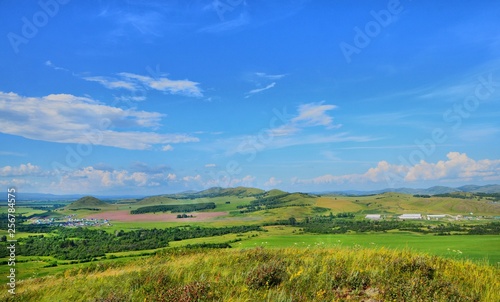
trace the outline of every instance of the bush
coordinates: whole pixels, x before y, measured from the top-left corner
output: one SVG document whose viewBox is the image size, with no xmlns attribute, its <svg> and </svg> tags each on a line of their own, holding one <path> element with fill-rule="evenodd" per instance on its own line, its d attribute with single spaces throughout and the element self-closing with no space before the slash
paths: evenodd
<svg viewBox="0 0 500 302">
<path fill-rule="evenodd" d="M 211 289 L 211 285 L 209 283 L 196 281 L 185 285 L 180 285 L 174 286 L 164 292 L 160 293 L 155 297 L 154 301 L 171 302 L 180 302 L 203 301 L 215 301 L 217 297 Z"/>
<path fill-rule="evenodd" d="M 246 279 L 246 283 L 249 287 L 257 289 L 265 287 L 268 288 L 278 286 L 281 282 L 287 278 L 287 275 L 284 263 L 282 261 L 273 259 L 267 263 L 262 264 L 258 266 L 249 273 Z"/>
</svg>

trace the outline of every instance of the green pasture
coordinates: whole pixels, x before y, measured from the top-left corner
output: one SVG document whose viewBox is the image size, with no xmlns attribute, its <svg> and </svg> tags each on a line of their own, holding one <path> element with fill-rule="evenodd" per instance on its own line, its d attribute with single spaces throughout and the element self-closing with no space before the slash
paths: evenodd
<svg viewBox="0 0 500 302">
<path fill-rule="evenodd" d="M 29 216 L 35 214 L 40 214 L 46 212 L 45 210 L 35 209 L 32 208 L 28 206 L 22 206 L 16 205 L 15 209 L 15 213 L 12 214 L 18 215 Z M 0 206 L 0 213 L 7 213 L 8 211 L 8 207 L 6 206 Z"/>
<path fill-rule="evenodd" d="M 491 264 L 500 265 L 500 236 L 494 235 L 466 235 L 444 236 L 425 235 L 401 232 L 360 234 L 346 234 L 330 235 L 300 234 L 296 228 L 284 227 L 268 227 L 268 233 L 262 233 L 257 237 L 250 238 L 234 245 L 236 247 L 247 248 L 261 246 L 273 248 L 296 247 L 312 248 L 317 247 L 365 247 L 378 248 L 382 247 L 394 249 L 408 249 L 433 255 L 457 259 L 469 259 L 475 261 L 486 261 Z"/>
<path fill-rule="evenodd" d="M 57 261 L 57 266 L 49 267 L 49 264 L 55 260 L 51 257 L 29 257 L 34 258 L 29 261 L 25 259 L 17 262 L 15 266 L 16 272 L 16 279 L 19 280 L 48 276 L 55 276 L 64 273 L 65 271 L 72 270 L 78 271 L 86 268 L 92 265 L 108 265 L 119 266 L 131 262 L 138 261 L 149 256 L 137 255 L 124 256 L 116 258 L 110 259 L 105 258 L 93 261 L 79 263 L 69 264 L 69 261 Z M 2 264 L 0 267 L 0 276 L 8 276 L 10 267 L 6 264 Z M 141 251 L 142 255 L 147 252 Z"/>
</svg>

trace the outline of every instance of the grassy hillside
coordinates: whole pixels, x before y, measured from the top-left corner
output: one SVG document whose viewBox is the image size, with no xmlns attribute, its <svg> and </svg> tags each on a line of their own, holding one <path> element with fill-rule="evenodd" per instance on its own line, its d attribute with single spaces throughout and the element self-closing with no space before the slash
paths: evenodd
<svg viewBox="0 0 500 302">
<path fill-rule="evenodd" d="M 64 272 L 57 276 L 30 279 L 17 284 L 15 299 L 6 292 L 6 284 L 0 294 L 1 301 L 222 301 L 435 301 L 500 301 L 499 268 L 491 266 L 422 255 L 405 251 L 394 251 L 382 249 L 338 248 L 267 249 L 257 248 L 246 250 L 197 250 L 175 249 L 136 262 L 99 264 Z"/>
<path fill-rule="evenodd" d="M 500 214 L 500 204 L 492 202 L 488 200 L 480 200 L 464 195 L 464 198 L 438 197 L 422 198 L 407 194 L 389 192 L 377 195 L 363 196 L 323 196 L 317 199 L 316 203 L 320 206 L 330 208 L 337 211 L 346 211 L 364 213 L 383 213 L 400 214 L 413 212 L 427 214 L 456 214 L 467 215 L 471 212 L 477 215 L 496 215 Z"/>
<path fill-rule="evenodd" d="M 196 192 L 191 192 L 174 194 L 164 195 L 168 197 L 181 199 L 179 198 L 195 198 L 228 196 L 243 197 L 257 196 L 265 193 L 265 191 L 257 188 L 243 187 L 239 186 L 241 187 L 229 188 L 214 187 L 202 191 Z"/>
<path fill-rule="evenodd" d="M 130 203 L 132 204 L 137 205 L 156 205 L 174 203 L 179 202 L 175 199 L 170 198 L 166 196 L 150 196 L 152 197 L 147 197 L 140 200 L 134 203 Z"/>
<path fill-rule="evenodd" d="M 73 210 L 82 209 L 105 209 L 111 206 L 107 203 L 97 198 L 90 196 L 85 196 L 65 207 L 65 209 Z"/>
</svg>

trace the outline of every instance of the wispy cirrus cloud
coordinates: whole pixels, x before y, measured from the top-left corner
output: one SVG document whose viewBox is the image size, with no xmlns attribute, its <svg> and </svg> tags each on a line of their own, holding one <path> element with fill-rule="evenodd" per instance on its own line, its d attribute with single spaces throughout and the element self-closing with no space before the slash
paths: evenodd
<svg viewBox="0 0 500 302">
<path fill-rule="evenodd" d="M 167 77 L 168 74 L 150 70 L 151 75 L 147 76 L 128 72 L 121 72 L 112 76 L 90 75 L 73 73 L 73 75 L 86 81 L 98 83 L 108 89 L 113 90 L 121 89 L 131 91 L 145 90 L 149 89 L 177 95 L 182 95 L 190 97 L 203 97 L 203 92 L 198 83 L 187 79 L 181 80 L 173 80 Z M 45 65 L 56 70 L 70 71 L 71 70 L 54 65 L 49 59 L 45 64 Z M 146 98 L 143 96 L 127 96 L 125 100 L 141 101 Z"/>
<path fill-rule="evenodd" d="M 8 134 L 21 136 L 29 139 L 63 143 L 81 143 L 86 144 L 91 143 L 96 145 L 109 146 L 120 148 L 141 150 L 150 149 L 154 146 L 174 143 L 197 142 L 198 138 L 186 134 L 170 133 L 159 133 L 152 131 L 139 131 L 135 129 L 153 129 L 158 128 L 164 115 L 156 112 L 149 112 L 130 109 L 123 109 L 102 104 L 97 101 L 87 97 L 80 97 L 69 94 L 53 94 L 41 97 L 25 97 L 12 92 L 8 93 L 0 92 L 0 112 L 3 117 L 0 121 L 0 132 Z"/>
<path fill-rule="evenodd" d="M 126 72 L 122 72 L 115 75 L 118 77 L 92 76 L 82 76 L 81 78 L 87 81 L 96 82 L 109 89 L 123 89 L 131 91 L 136 91 L 140 89 L 150 89 L 167 93 L 192 97 L 202 97 L 203 93 L 199 85 L 199 83 L 185 79 L 186 80 L 173 80 L 163 75 L 155 77 L 147 76 Z"/>
<path fill-rule="evenodd" d="M 105 87 L 109 89 L 125 89 L 133 91 L 137 90 L 137 86 L 136 83 L 124 80 L 120 80 L 110 77 L 94 76 L 96 77 L 82 77 L 85 81 L 94 82 L 98 83 Z"/>
<path fill-rule="evenodd" d="M 54 64 L 49 60 L 47 60 L 46 62 L 45 60 L 45 65 L 55 70 L 64 71 L 69 71 L 68 69 L 61 67 L 57 66 Z"/>
<path fill-rule="evenodd" d="M 269 134 L 275 136 L 288 136 L 300 132 L 302 129 L 315 126 L 323 126 L 328 129 L 341 128 L 340 124 L 337 125 L 333 123 L 333 117 L 326 112 L 336 109 L 337 106 L 329 104 L 325 104 L 323 101 L 318 103 L 309 103 L 300 105 L 297 110 L 298 111 L 297 115 L 290 119 L 288 122 L 281 126 L 267 130 Z"/>
<path fill-rule="evenodd" d="M 309 103 L 298 106 L 296 114 L 291 116 L 285 121 L 283 125 L 261 130 L 260 134 L 254 135 L 247 135 L 217 140 L 211 149 L 220 149 L 222 145 L 225 149 L 225 155 L 244 154 L 251 154 L 268 149 L 280 149 L 295 146 L 319 144 L 347 142 L 368 142 L 378 140 L 381 138 L 371 136 L 361 135 L 353 135 L 346 131 L 333 133 L 331 130 L 340 128 L 341 124 L 335 124 L 333 117 L 328 114 L 328 112 L 338 107 L 334 105 L 322 103 Z M 313 132 L 305 130 L 313 127 L 320 127 Z"/>
<path fill-rule="evenodd" d="M 93 76 L 89 77 L 82 77 L 84 80 L 92 82 L 96 82 L 109 89 L 124 89 L 132 91 L 136 91 L 138 88 L 136 83 L 129 81 L 125 80 L 121 80 L 110 77 L 96 76 Z"/>
<path fill-rule="evenodd" d="M 177 94 L 194 97 L 202 97 L 203 95 L 202 90 L 198 87 L 199 83 L 188 80 L 172 80 L 164 76 L 153 77 L 134 74 L 132 73 L 123 72 L 118 74 L 120 76 L 126 79 L 140 83 L 140 84 L 152 89 L 173 94 Z"/>
<path fill-rule="evenodd" d="M 254 74 L 258 77 L 270 80 L 278 80 L 286 76 L 286 74 L 274 74 L 276 75 L 267 74 L 263 72 L 255 72 Z"/>
<path fill-rule="evenodd" d="M 255 89 L 249 91 L 248 94 L 253 94 L 257 93 L 273 88 L 276 84 L 276 82 L 272 82 L 272 83 L 266 86 L 266 87 Z"/>
<path fill-rule="evenodd" d="M 247 92 L 245 98 L 249 98 L 252 95 L 257 94 L 275 87 L 277 83 L 276 81 L 286 76 L 286 74 L 267 74 L 263 72 L 254 72 L 248 76 L 248 80 L 254 83 L 254 85 L 258 87 Z"/>
</svg>

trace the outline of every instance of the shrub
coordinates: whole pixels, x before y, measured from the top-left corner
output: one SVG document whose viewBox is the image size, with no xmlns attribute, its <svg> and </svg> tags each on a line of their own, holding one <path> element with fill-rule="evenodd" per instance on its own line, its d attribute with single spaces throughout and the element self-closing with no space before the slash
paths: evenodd
<svg viewBox="0 0 500 302">
<path fill-rule="evenodd" d="M 154 301 L 169 302 L 181 302 L 204 301 L 215 301 L 217 297 L 212 290 L 210 284 L 206 282 L 201 282 L 197 281 L 184 285 L 178 285 L 158 294 L 154 299 Z"/>
<path fill-rule="evenodd" d="M 271 287 L 278 286 L 281 282 L 287 278 L 286 268 L 282 261 L 274 259 L 258 266 L 249 273 L 246 279 L 246 283 L 249 287 L 257 289 L 265 287 L 269 288 Z"/>
</svg>

